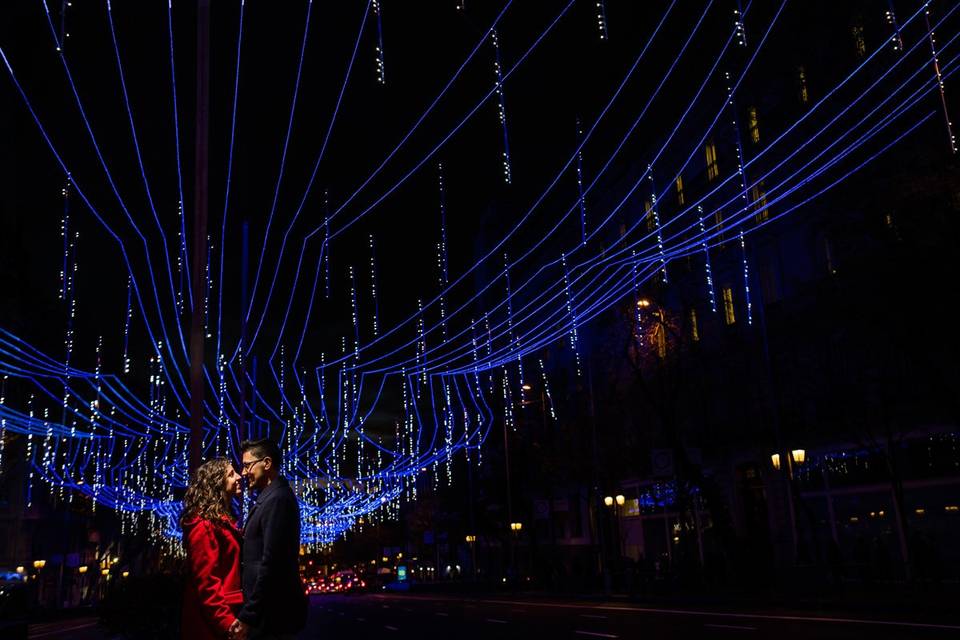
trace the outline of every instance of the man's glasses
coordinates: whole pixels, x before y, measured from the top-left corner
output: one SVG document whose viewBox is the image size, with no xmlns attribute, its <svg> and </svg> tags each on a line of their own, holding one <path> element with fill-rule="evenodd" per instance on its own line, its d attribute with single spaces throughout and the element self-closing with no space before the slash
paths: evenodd
<svg viewBox="0 0 960 640">
<path fill-rule="evenodd" d="M 258 459 L 247 462 L 242 463 L 242 472 L 249 472 L 255 464 L 259 463 L 268 458 L 269 457 L 263 457 Z"/>
</svg>

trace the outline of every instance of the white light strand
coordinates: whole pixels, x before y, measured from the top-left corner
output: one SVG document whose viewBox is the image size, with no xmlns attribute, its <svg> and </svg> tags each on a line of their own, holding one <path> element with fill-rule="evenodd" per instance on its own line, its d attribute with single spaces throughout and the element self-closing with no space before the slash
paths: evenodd
<svg viewBox="0 0 960 640">
<path fill-rule="evenodd" d="M 570 318 L 571 330 L 569 335 L 570 339 L 570 345 L 574 355 L 576 374 L 578 378 L 582 378 L 582 369 L 578 346 L 577 320 L 574 312 L 573 307 L 568 268 L 565 253 L 562 253 L 561 256 L 564 273 L 564 282 L 567 311 Z"/>
<path fill-rule="evenodd" d="M 586 218 L 585 195 L 583 185 L 583 154 L 581 149 L 577 154 L 577 163 L 576 170 L 578 193 L 578 203 L 580 212 L 581 224 L 581 244 L 586 245 L 587 239 Z M 580 119 L 577 117 L 577 128 L 578 140 L 582 140 L 583 134 L 581 127 Z"/>
<path fill-rule="evenodd" d="M 892 0 L 888 0 L 888 10 L 885 11 L 885 17 L 888 24 L 893 29 L 893 33 L 891 36 L 891 42 L 894 52 L 903 52 L 903 42 L 900 29 L 894 9 Z"/>
<path fill-rule="evenodd" d="M 929 1 L 924 4 L 924 16 L 930 42 L 932 59 L 934 70 L 937 78 L 942 107 L 946 126 L 951 153 L 956 154 L 958 150 L 956 139 L 954 134 L 945 96 L 945 88 L 941 73 L 936 45 L 935 35 L 930 24 L 930 3 Z"/>
<path fill-rule="evenodd" d="M 370 233 L 369 237 L 370 259 L 370 271 L 371 293 L 371 298 L 373 302 L 372 323 L 372 331 L 374 337 L 378 336 L 379 331 L 378 320 L 378 302 L 377 283 L 376 260 L 375 242 L 374 235 Z"/>
<path fill-rule="evenodd" d="M 542 382 L 544 386 L 545 397 L 549 404 L 549 412 L 552 419 L 556 422 L 557 418 L 555 412 L 554 406 L 545 369 L 542 358 L 539 362 L 542 378 Z"/>
<path fill-rule="evenodd" d="M 699 204 L 697 208 L 699 216 L 699 227 L 702 240 L 701 245 L 703 249 L 705 258 L 705 272 L 708 295 L 711 307 L 711 311 L 717 313 L 717 308 L 714 283 L 708 243 L 706 241 L 706 233 L 704 221 L 704 211 L 702 206 Z"/>
<path fill-rule="evenodd" d="M 377 27 L 377 44 L 375 49 L 376 57 L 376 64 L 377 80 L 379 84 L 385 85 L 385 67 L 381 9 L 380 0 L 371 0 L 371 9 L 376 19 Z"/>
<path fill-rule="evenodd" d="M 498 101 L 498 116 L 502 128 L 503 136 L 502 165 L 504 180 L 505 184 L 510 184 L 512 180 L 512 171 L 509 147 L 509 142 L 503 85 L 502 70 L 498 33 L 494 29 L 491 33 L 491 39 L 495 52 L 494 68 L 496 80 L 495 88 Z"/>
<path fill-rule="evenodd" d="M 606 13 L 604 0 L 596 0 L 596 19 L 600 40 L 608 40 L 608 33 Z"/>
<path fill-rule="evenodd" d="M 749 278 L 749 270 L 747 254 L 743 230 L 741 228 L 739 235 L 741 251 L 742 251 L 744 287 L 745 295 L 748 325 L 752 325 L 752 305 L 750 293 Z"/>
<path fill-rule="evenodd" d="M 656 190 L 653 179 L 653 171 L 652 166 L 648 164 L 647 171 L 651 192 L 651 209 L 654 221 L 659 255 L 660 257 L 662 281 L 666 285 L 668 282 L 668 278 L 665 255 L 663 239 L 656 195 Z"/>
</svg>

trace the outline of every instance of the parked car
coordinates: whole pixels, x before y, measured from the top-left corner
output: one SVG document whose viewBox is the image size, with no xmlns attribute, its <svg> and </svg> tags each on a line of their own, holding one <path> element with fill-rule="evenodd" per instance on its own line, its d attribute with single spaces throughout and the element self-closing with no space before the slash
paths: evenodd
<svg viewBox="0 0 960 640">
<path fill-rule="evenodd" d="M 22 578 L 19 574 L 0 571 L 0 638 L 12 640 L 26 640 L 28 636 L 27 616 L 29 599 L 28 585 L 24 584 Z"/>
</svg>

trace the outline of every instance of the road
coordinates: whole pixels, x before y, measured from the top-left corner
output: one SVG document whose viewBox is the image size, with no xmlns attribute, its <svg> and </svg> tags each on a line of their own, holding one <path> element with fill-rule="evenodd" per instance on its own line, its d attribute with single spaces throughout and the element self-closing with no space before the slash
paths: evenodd
<svg viewBox="0 0 960 640">
<path fill-rule="evenodd" d="M 386 640 L 508 640 L 512 639 L 537 640 L 552 638 L 583 640 L 591 638 L 652 640 L 682 638 L 724 639 L 837 640 L 868 638 L 872 640 L 941 639 L 960 637 L 960 624 L 943 624 L 926 621 L 910 621 L 764 611 L 750 612 L 744 611 L 649 607 L 626 604 L 602 604 L 495 597 L 469 599 L 437 596 L 368 594 L 351 596 L 316 596 L 312 597 L 309 627 L 299 636 L 300 640 L 375 638 Z M 30 626 L 30 640 L 103 640 L 107 637 L 97 628 L 95 619 L 83 619 Z"/>
<path fill-rule="evenodd" d="M 505 598 L 461 599 L 438 597 L 375 594 L 362 596 L 322 596 L 314 598 L 309 629 L 300 635 L 301 640 L 325 638 L 406 638 L 422 640 L 466 640 L 474 638 L 488 640 L 556 638 L 584 639 L 593 638 L 623 639 L 714 638 L 833 640 L 861 638 L 881 639 L 932 638 L 960 638 L 960 624 L 952 625 L 764 612 L 757 613 L 677 608 L 654 608 L 622 604 L 593 604 Z"/>
</svg>

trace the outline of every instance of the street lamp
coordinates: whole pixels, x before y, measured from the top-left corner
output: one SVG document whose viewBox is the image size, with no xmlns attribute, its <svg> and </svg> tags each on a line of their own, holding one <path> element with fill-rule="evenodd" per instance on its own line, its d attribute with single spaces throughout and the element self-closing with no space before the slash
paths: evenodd
<svg viewBox="0 0 960 640">
<path fill-rule="evenodd" d="M 521 522 L 513 522 L 509 524 L 512 531 L 517 532 L 521 531 L 523 526 Z"/>
<path fill-rule="evenodd" d="M 88 566 L 79 566 L 78 571 L 81 575 L 86 574 L 89 568 Z"/>
<path fill-rule="evenodd" d="M 794 465 L 799 466 L 804 464 L 806 457 L 805 449 L 798 448 L 790 451 L 786 458 L 786 470 L 787 498 L 793 543 L 793 549 L 794 557 L 797 558 L 799 550 L 799 539 L 797 527 L 795 499 L 799 499 L 799 492 L 795 486 L 794 471 Z M 771 455 L 771 461 L 772 465 L 776 471 L 781 472 L 782 466 L 780 453 L 775 453 Z"/>
<path fill-rule="evenodd" d="M 625 503 L 625 498 L 622 494 L 618 494 L 615 498 L 616 504 L 619 506 L 623 506 Z"/>
<path fill-rule="evenodd" d="M 37 572 L 37 577 L 40 582 L 38 590 L 38 599 L 42 607 L 44 600 L 44 581 L 40 578 L 40 574 L 42 570 L 45 566 L 46 562 L 45 560 L 34 560 L 33 565 Z"/>
<path fill-rule="evenodd" d="M 469 545 L 471 553 L 472 568 L 473 574 L 473 579 L 476 580 L 477 576 L 476 549 L 475 542 L 476 544 L 476 535 L 472 534 L 466 534 L 465 539 L 466 543 Z"/>
<path fill-rule="evenodd" d="M 611 496 L 607 496 L 605 497 L 604 498 L 604 502 L 605 506 L 610 507 L 612 506 L 614 502 L 614 498 Z"/>
</svg>

